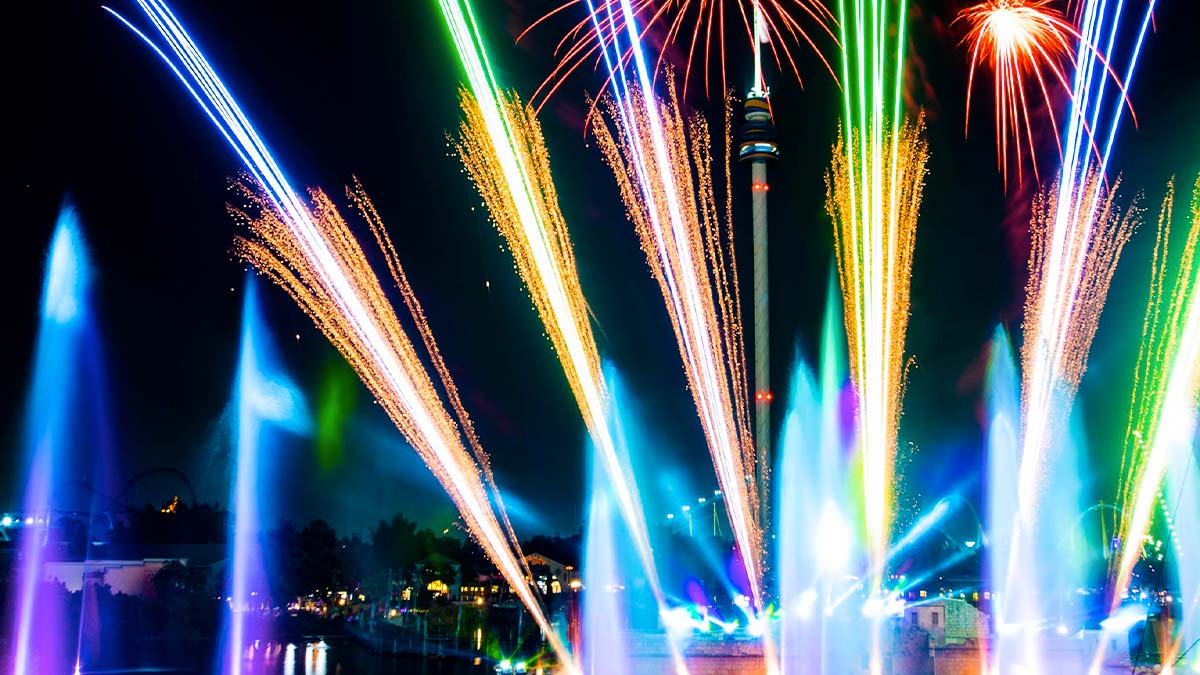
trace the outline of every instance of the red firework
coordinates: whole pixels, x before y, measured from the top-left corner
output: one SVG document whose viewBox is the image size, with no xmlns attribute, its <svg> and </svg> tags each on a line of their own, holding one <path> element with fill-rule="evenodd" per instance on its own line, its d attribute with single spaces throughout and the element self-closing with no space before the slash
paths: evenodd
<svg viewBox="0 0 1200 675">
<path fill-rule="evenodd" d="M 819 41 L 831 40 L 836 45 L 836 16 L 819 0 L 663 0 L 632 0 L 631 4 L 641 39 L 656 28 L 666 30 L 662 48 L 655 66 L 655 76 L 662 70 L 667 46 L 677 45 L 687 50 L 683 66 L 685 91 L 690 80 L 694 63 L 702 62 L 707 97 L 715 65 L 719 71 L 722 96 L 726 89 L 725 55 L 727 32 L 742 33 L 751 46 L 755 41 L 753 16 L 755 5 L 760 7 L 764 35 L 758 36 L 781 70 L 790 70 L 803 85 L 796 59 L 796 51 L 805 46 L 813 51 L 836 81 L 836 73 L 805 26 L 812 23 Z M 532 97 L 539 107 L 576 71 L 590 62 L 597 67 L 602 59 L 601 47 L 611 47 L 614 39 L 621 39 L 627 29 L 620 8 L 620 0 L 593 0 L 595 11 L 600 20 L 598 31 L 590 15 L 575 23 L 558 42 L 555 49 L 556 66 Z M 588 12 L 586 0 L 564 0 L 561 4 L 534 22 L 518 37 L 518 41 L 543 23 L 573 8 Z M 736 7 L 738 15 L 733 27 L 726 27 L 726 4 Z M 621 58 L 627 62 L 631 53 L 626 49 Z"/>
<path fill-rule="evenodd" d="M 1044 99 L 1056 141 L 1061 145 L 1050 89 L 1060 85 L 1070 99 L 1072 88 L 1066 73 L 1066 66 L 1073 63 L 1075 43 L 1079 38 L 1078 32 L 1062 13 L 1050 6 L 1050 0 L 987 0 L 960 12 L 954 22 L 963 21 L 970 27 L 961 44 L 970 43 L 971 59 L 967 99 L 966 129 L 969 129 L 971 99 L 977 66 L 989 66 L 994 76 L 995 121 L 998 168 L 1002 174 L 1007 188 L 1009 154 L 1015 154 L 1019 182 L 1023 163 L 1023 136 L 1035 174 L 1038 175 L 1033 128 L 1028 99 L 1031 92 Z"/>
</svg>

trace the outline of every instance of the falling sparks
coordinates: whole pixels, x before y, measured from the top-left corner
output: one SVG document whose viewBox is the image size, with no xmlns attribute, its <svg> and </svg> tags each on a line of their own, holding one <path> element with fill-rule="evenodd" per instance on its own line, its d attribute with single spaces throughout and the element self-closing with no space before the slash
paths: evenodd
<svg viewBox="0 0 1200 675">
<path fill-rule="evenodd" d="M 461 92 L 460 101 L 464 116 L 455 147 L 467 171 L 481 195 L 496 226 L 505 239 L 554 348 L 613 487 L 621 513 L 629 529 L 656 597 L 663 602 L 643 511 L 626 456 L 619 449 L 610 426 L 612 410 L 566 224 L 560 208 L 541 127 L 533 115 L 514 94 L 504 94 L 497 85 L 467 2 L 442 2 L 442 6 L 472 90 Z"/>
<path fill-rule="evenodd" d="M 955 21 L 963 21 L 970 27 L 961 43 L 970 45 L 970 68 L 966 105 L 966 130 L 969 126 L 972 97 L 977 67 L 987 64 L 994 79 L 994 110 L 998 168 L 1007 186 L 1010 155 L 1015 155 L 1018 182 L 1022 174 L 1024 146 L 1027 146 L 1029 162 L 1038 176 L 1033 121 L 1030 109 L 1029 94 L 1039 95 L 1046 106 L 1056 142 L 1060 141 L 1058 126 L 1053 112 L 1052 89 L 1060 89 L 1069 96 L 1072 90 L 1064 67 L 1072 61 L 1074 43 L 1078 37 L 1077 31 L 1048 0 L 988 0 L 961 11 Z"/>
<path fill-rule="evenodd" d="M 252 227 L 253 237 L 238 240 L 239 253 L 282 286 L 298 303 L 351 364 L 377 400 L 426 463 L 458 507 L 468 529 L 524 603 L 568 672 L 579 672 L 567 648 L 552 627 L 526 579 L 529 575 L 515 537 L 505 518 L 494 511 L 491 499 L 497 497 L 487 460 L 441 358 L 418 303 L 397 262 L 395 252 L 370 201 L 359 185 L 348 192 L 382 247 L 391 272 L 403 296 L 455 415 L 451 415 L 358 245 L 334 204 L 322 191 L 312 190 L 308 204 L 292 190 L 281 169 L 202 52 L 165 4 L 156 0 L 139 0 L 139 6 L 167 46 L 163 48 L 121 15 L 108 10 L 147 43 L 169 66 L 244 163 L 250 177 L 234 185 L 244 204 L 232 210 Z"/>
<path fill-rule="evenodd" d="M 762 537 L 757 518 L 759 507 L 755 476 L 756 454 L 750 431 L 746 366 L 742 347 L 743 333 L 737 306 L 736 267 L 728 218 L 731 195 L 726 191 L 723 214 L 714 194 L 712 140 L 708 125 L 701 116 L 684 118 L 673 83 L 665 101 L 656 100 L 639 87 L 632 88 L 627 98 L 606 97 L 590 122 L 599 146 L 615 176 L 628 213 L 635 226 L 654 278 L 658 282 L 674 327 L 689 386 L 701 420 L 734 533 L 752 585 L 756 602 L 760 600 Z M 724 139 L 727 150 L 731 144 L 731 111 L 727 106 Z M 634 101 L 650 101 L 650 106 L 635 105 Z M 730 184 L 726 157 L 726 187 Z"/>
<path fill-rule="evenodd" d="M 811 50 L 835 79 L 834 69 L 822 53 L 820 43 L 836 42 L 834 16 L 821 0 L 728 0 L 728 4 L 736 9 L 736 18 L 726 24 L 726 0 L 633 0 L 629 4 L 642 41 L 654 29 L 666 31 L 654 70 L 655 77 L 663 73 L 669 48 L 675 46 L 685 51 L 683 91 L 690 85 L 693 67 L 698 64 L 702 67 L 706 96 L 709 92 L 709 83 L 719 79 L 722 95 L 728 88 L 726 69 L 727 30 L 742 34 L 756 52 L 766 43 L 778 68 L 791 72 L 802 85 L 803 81 L 797 59 L 801 50 Z M 532 97 L 541 105 L 555 93 L 572 74 L 591 63 L 597 68 L 628 28 L 620 0 L 566 0 L 525 30 L 519 40 L 542 24 L 575 7 L 587 4 L 590 12 L 611 16 L 612 20 L 594 22 L 590 16 L 575 23 L 555 47 L 556 66 Z M 630 48 L 617 52 L 621 66 L 627 65 L 632 57 Z M 754 17 L 756 9 L 762 19 L 756 32 Z M 762 85 L 760 71 L 756 85 Z"/>
<path fill-rule="evenodd" d="M 1119 500 L 1122 515 L 1117 532 L 1124 549 L 1115 570 L 1114 598 L 1122 598 L 1152 521 L 1155 506 L 1166 501 L 1161 495 L 1163 480 L 1174 459 L 1188 453 L 1196 425 L 1197 389 L 1200 385 L 1200 289 L 1200 267 L 1196 263 L 1196 251 L 1200 236 L 1200 181 L 1199 177 L 1194 186 L 1190 227 L 1180 255 L 1176 259 L 1170 251 L 1171 225 L 1175 198 L 1173 185 L 1169 186 L 1160 215 L 1151 276 L 1150 296 L 1146 311 L 1135 374 L 1129 421 L 1122 454 L 1122 482 Z"/>
</svg>

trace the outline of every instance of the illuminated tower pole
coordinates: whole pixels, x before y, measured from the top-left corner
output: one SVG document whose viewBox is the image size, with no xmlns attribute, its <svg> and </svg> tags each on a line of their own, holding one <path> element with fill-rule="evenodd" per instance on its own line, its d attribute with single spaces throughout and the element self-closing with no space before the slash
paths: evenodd
<svg viewBox="0 0 1200 675">
<path fill-rule="evenodd" d="M 764 531 L 767 527 L 770 500 L 768 482 L 771 463 L 770 408 L 773 398 L 770 388 L 768 270 L 767 163 L 778 159 L 779 155 L 768 94 L 762 71 L 762 44 L 766 38 L 759 2 L 754 2 L 754 84 L 748 93 L 745 105 L 745 120 L 741 130 L 742 139 L 739 150 L 739 160 L 751 166 L 752 185 L 754 332 L 755 437 L 758 461 L 757 479 L 760 502 L 760 518 Z"/>
</svg>

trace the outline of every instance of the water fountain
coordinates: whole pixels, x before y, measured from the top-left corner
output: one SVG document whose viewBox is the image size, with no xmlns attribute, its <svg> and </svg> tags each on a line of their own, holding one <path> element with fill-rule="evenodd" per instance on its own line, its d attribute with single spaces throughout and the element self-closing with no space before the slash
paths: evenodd
<svg viewBox="0 0 1200 675">
<path fill-rule="evenodd" d="M 779 463 L 775 475 L 778 504 L 777 572 L 780 609 L 780 660 L 782 672 L 838 673 L 855 659 L 854 640 L 846 640 L 845 631 L 859 622 L 858 603 L 847 601 L 857 582 L 850 577 L 862 563 L 861 536 L 850 523 L 855 514 L 848 461 L 844 418 L 854 412 L 843 408 L 844 354 L 839 305 L 831 282 L 822 334 L 819 378 L 815 378 L 802 358 L 797 358 L 787 413 L 783 424 Z"/>
<path fill-rule="evenodd" d="M 233 506 L 229 541 L 228 612 L 225 618 L 218 674 L 239 675 L 244 672 L 246 659 L 254 659 L 254 645 L 267 643 L 272 636 L 255 619 L 272 608 L 270 586 L 266 575 L 267 555 L 260 540 L 267 518 L 263 512 L 277 502 L 271 474 L 277 444 L 271 433 L 275 429 L 304 431 L 308 419 L 302 394 L 284 375 L 274 351 L 260 310 L 256 282 L 248 275 L 243 303 L 240 353 L 232 406 L 236 414 L 230 501 Z"/>
<path fill-rule="evenodd" d="M 623 596 L 619 591 L 623 588 L 615 520 L 616 516 L 600 467 L 593 468 L 591 500 L 588 516 L 585 548 L 584 587 L 588 589 L 583 602 L 583 632 L 581 665 L 587 675 L 628 675 L 632 673 L 625 647 L 626 638 L 624 628 L 627 624 Z"/>
<path fill-rule="evenodd" d="M 92 272 L 76 211 L 67 204 L 60 211 L 47 259 L 36 348 L 29 392 L 23 442 L 25 456 L 24 511 L 13 519 L 20 526 L 17 583 L 11 627 L 11 672 L 18 675 L 46 672 L 66 672 L 78 664 L 69 663 L 70 646 L 80 645 L 66 597 L 44 580 L 44 566 L 66 542 L 59 537 L 59 519 L 67 517 L 62 508 L 62 486 L 69 480 L 63 469 L 70 466 L 76 475 L 91 462 L 74 466 L 87 440 L 75 423 L 74 414 L 81 399 L 81 373 L 85 373 L 91 340 L 89 294 Z"/>
</svg>

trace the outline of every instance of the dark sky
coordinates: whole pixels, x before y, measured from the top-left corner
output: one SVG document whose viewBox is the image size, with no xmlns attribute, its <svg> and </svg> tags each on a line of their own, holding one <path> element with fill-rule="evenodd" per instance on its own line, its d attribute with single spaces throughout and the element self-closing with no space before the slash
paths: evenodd
<svg viewBox="0 0 1200 675">
<path fill-rule="evenodd" d="M 18 3 L 9 8 L 3 50 L 8 80 L 5 202 L 10 205 L 1 275 L 9 306 L 1 349 L 4 464 L 18 467 L 20 428 L 34 342 L 43 262 L 58 207 L 67 196 L 78 206 L 98 274 L 95 291 L 122 477 L 161 465 L 185 470 L 205 501 L 226 501 L 228 444 L 222 429 L 235 366 L 244 270 L 229 254 L 237 228 L 224 211 L 226 179 L 240 168 L 235 157 L 165 68 L 93 1 Z M 277 0 L 178 1 L 176 9 L 298 186 L 320 185 L 335 193 L 356 174 L 375 199 L 492 459 L 517 521 L 525 530 L 575 531 L 581 519 L 585 482 L 584 426 L 521 283 L 456 159 L 448 155 L 445 133 L 456 126 L 459 67 L 433 0 L 300 3 Z M 1024 217 L 1009 217 L 995 166 L 988 89 L 981 89 L 969 139 L 962 132 L 966 76 L 952 1 L 915 2 L 911 25 L 914 55 L 907 88 L 929 112 L 930 172 L 918 233 L 908 351 L 915 356 L 900 439 L 920 446 L 914 474 L 921 493 L 965 481 L 970 492 L 981 454 L 977 409 L 981 352 L 997 320 L 1017 324 L 1023 284 Z M 542 113 L 555 175 L 604 355 L 614 361 L 637 401 L 653 471 L 642 479 L 653 509 L 712 489 L 715 483 L 661 298 L 607 170 L 580 133 L 584 91 L 596 91 L 600 80 L 587 73 L 572 80 Z M 812 58 L 804 58 L 805 90 L 777 74 L 773 95 L 784 156 L 772 173 L 771 291 L 775 390 L 784 392 L 797 349 L 814 355 L 832 257 L 831 227 L 823 209 L 824 176 L 837 123 L 837 89 Z M 300 521 L 319 516 L 351 529 L 401 509 L 433 525 L 451 521 L 454 512 L 412 452 L 361 389 L 339 462 L 319 467 L 309 439 L 282 441 L 290 468 L 278 477 L 281 513 Z M 1164 1 L 1133 92 L 1140 128 L 1126 123 L 1113 164 L 1154 210 L 1169 176 L 1179 174 L 1185 186 L 1200 168 L 1200 71 L 1190 41 L 1200 18 L 1193 2 Z M 1152 231 L 1148 226 L 1131 246 L 1118 273 L 1082 397 L 1095 453 L 1106 455 L 1124 411 L 1146 283 Z M 512 38 L 551 2 L 478 2 L 501 79 L 527 96 L 548 70 L 549 52 L 561 23 L 514 47 Z M 338 367 L 338 355 L 278 288 L 263 288 L 266 312 L 284 361 L 316 408 L 323 374 Z M 743 273 L 750 269 L 745 194 L 735 204 Z M 167 480 L 142 487 L 145 500 L 179 491 Z M 2 508 L 14 506 L 19 475 L 0 485 Z M 735 58 L 729 73 L 738 88 L 744 62 Z M 1029 194 L 1018 189 L 1012 205 L 1022 214 Z M 699 91 L 688 102 L 711 111 Z M 114 6 L 133 17 L 137 8 L 118 1 Z"/>
</svg>

